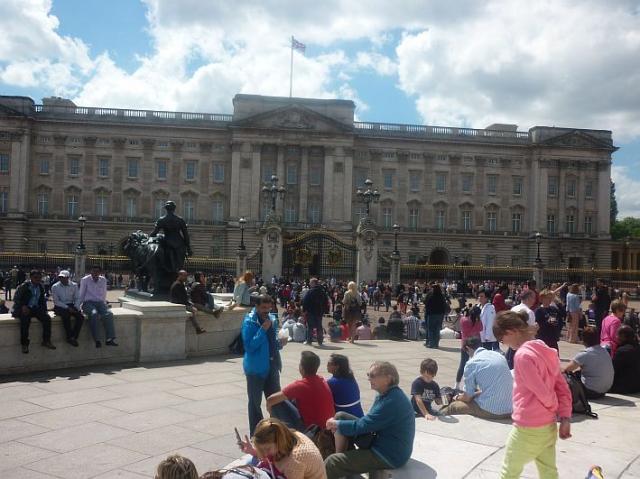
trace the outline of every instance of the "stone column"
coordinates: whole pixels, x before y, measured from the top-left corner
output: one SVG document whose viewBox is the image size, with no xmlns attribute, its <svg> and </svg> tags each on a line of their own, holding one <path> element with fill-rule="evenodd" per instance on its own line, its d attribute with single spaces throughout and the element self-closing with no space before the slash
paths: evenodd
<svg viewBox="0 0 640 479">
<path fill-rule="evenodd" d="M 566 222 L 566 170 L 565 166 L 562 161 L 558 161 L 558 207 L 557 232 L 562 233 L 567 233 Z"/>
<path fill-rule="evenodd" d="M 534 264 L 533 278 L 536 282 L 536 285 L 539 291 L 544 287 L 544 263 L 541 261 L 535 261 Z"/>
<path fill-rule="evenodd" d="M 391 261 L 390 282 L 393 289 L 400 283 L 400 262 L 401 258 L 400 254 L 395 250 L 390 256 Z"/>
<path fill-rule="evenodd" d="M 378 234 L 375 230 L 373 224 L 369 218 L 359 224 L 357 229 L 356 246 L 357 250 L 356 281 L 359 285 L 363 282 L 376 281 L 378 278 L 377 270 L 378 254 L 378 241 L 377 243 Z"/>
<path fill-rule="evenodd" d="M 279 182 L 279 186 L 283 186 L 286 188 L 285 156 L 286 145 L 279 145 L 277 152 L 276 175 L 278 176 Z M 281 203 L 278 198 L 276 201 L 276 209 L 275 213 L 278 218 L 284 218 L 284 203 L 280 208 L 279 203 Z"/>
<path fill-rule="evenodd" d="M 598 218 L 597 231 L 599 236 L 609 236 L 610 220 L 610 195 L 611 161 L 607 159 L 597 163 L 598 173 L 598 189 L 597 198 L 598 212 L 597 216 Z"/>
<path fill-rule="evenodd" d="M 254 143 L 252 146 L 251 180 L 251 195 L 248 202 L 249 204 L 249 221 L 259 221 L 260 217 L 260 203 L 262 183 L 261 176 L 261 159 L 262 143 Z M 233 187 L 232 189 L 232 195 L 233 193 Z"/>
<path fill-rule="evenodd" d="M 74 260 L 74 275 L 77 283 L 85 275 L 86 269 L 86 259 L 87 255 L 86 252 L 86 248 L 82 249 L 78 247 L 75 249 Z"/>
<path fill-rule="evenodd" d="M 267 222 L 263 230 L 262 245 L 263 249 L 262 262 L 262 276 L 266 283 L 270 281 L 273 275 L 279 278 L 282 274 L 283 247 L 282 230 L 280 225 L 274 222 Z"/>
<path fill-rule="evenodd" d="M 332 179 L 333 171 L 333 165 L 336 154 L 336 148 L 326 146 L 325 151 L 323 171 L 324 172 L 323 179 L 323 191 L 322 214 L 322 221 L 324 225 L 330 223 L 334 220 L 333 201 L 333 183 Z"/>
<path fill-rule="evenodd" d="M 231 218 L 238 218 L 239 216 L 240 181 L 241 155 L 241 148 L 242 144 L 237 142 L 232 142 L 231 169 L 231 184 L 230 207 L 229 214 Z"/>
<path fill-rule="evenodd" d="M 343 220 L 348 223 L 351 223 L 353 214 L 352 196 L 353 194 L 353 155 L 354 151 L 352 147 L 345 151 L 344 162 L 344 177 L 343 190 L 344 194 L 343 213 Z"/>
<path fill-rule="evenodd" d="M 526 191 L 527 205 L 531 212 L 528 231 L 530 232 L 541 231 L 546 231 L 547 192 L 548 184 L 548 175 L 549 173 L 548 162 L 541 161 L 537 156 L 532 157 L 531 166 L 531 176 L 530 189 Z"/>
<path fill-rule="evenodd" d="M 15 218 L 25 218 L 28 210 L 28 200 L 30 188 L 30 175 L 29 168 L 31 163 L 30 158 L 31 139 L 30 132 L 22 131 L 10 133 L 11 147 L 11 153 L 9 170 L 10 174 L 9 203 L 8 216 Z"/>
<path fill-rule="evenodd" d="M 298 218 L 305 218 L 307 210 L 308 200 L 309 172 L 309 147 L 303 146 L 301 151 L 300 176 L 300 192 L 299 205 Z"/>
<path fill-rule="evenodd" d="M 247 253 L 246 249 L 238 248 L 237 252 L 236 269 L 236 278 L 240 277 L 247 269 Z"/>
</svg>

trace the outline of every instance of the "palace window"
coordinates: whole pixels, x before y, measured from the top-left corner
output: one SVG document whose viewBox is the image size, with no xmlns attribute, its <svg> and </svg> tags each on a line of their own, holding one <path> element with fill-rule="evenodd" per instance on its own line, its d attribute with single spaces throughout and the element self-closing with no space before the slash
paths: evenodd
<svg viewBox="0 0 640 479">
<path fill-rule="evenodd" d="M 498 175 L 490 174 L 491 175 L 487 175 L 487 193 L 490 195 L 496 195 L 497 191 Z"/>
<path fill-rule="evenodd" d="M 69 194 L 67 197 L 67 214 L 70 218 L 74 218 L 78 215 L 79 209 L 79 196 L 76 194 Z"/>
<path fill-rule="evenodd" d="M 577 184 L 577 180 L 574 178 L 569 178 L 567 181 L 566 193 L 568 198 L 575 198 L 576 196 Z"/>
<path fill-rule="evenodd" d="M 566 216 L 566 232 L 570 234 L 574 234 L 576 229 L 575 226 L 575 216 L 571 214 Z"/>
<path fill-rule="evenodd" d="M 130 196 L 126 198 L 126 214 L 127 218 L 133 218 L 137 217 L 137 198 L 134 196 Z"/>
<path fill-rule="evenodd" d="M 224 222 L 224 203 L 222 199 L 215 199 L 212 204 L 212 219 L 214 223 L 218 224 Z"/>
<path fill-rule="evenodd" d="M 383 187 L 386 189 L 391 189 L 393 188 L 394 178 L 394 171 L 390 170 L 383 170 Z"/>
<path fill-rule="evenodd" d="M 166 160 L 157 160 L 156 165 L 157 180 L 165 180 L 167 179 L 168 167 L 168 161 Z"/>
<path fill-rule="evenodd" d="M 44 216 L 48 215 L 49 199 L 49 194 L 46 192 L 38 193 L 37 200 L 37 211 L 39 215 Z"/>
<path fill-rule="evenodd" d="M 437 209 L 435 218 L 436 228 L 440 231 L 444 231 L 445 227 L 445 211 L 443 210 L 438 210 Z"/>
<path fill-rule="evenodd" d="M 194 221 L 195 217 L 195 201 L 190 198 L 183 200 L 183 214 L 185 222 L 190 222 Z"/>
<path fill-rule="evenodd" d="M 517 233 L 521 232 L 522 228 L 522 214 L 520 213 L 513 213 L 512 216 L 512 231 L 513 233 Z"/>
<path fill-rule="evenodd" d="M 154 212 L 155 218 L 158 218 L 164 215 L 164 206 L 166 202 L 166 200 L 161 198 L 155 198 L 154 203 Z"/>
<path fill-rule="evenodd" d="M 497 259 L 495 255 L 486 255 L 485 265 L 491 267 L 495 267 L 497 264 Z"/>
<path fill-rule="evenodd" d="M 514 176 L 513 179 L 513 190 L 512 192 L 514 196 L 521 196 L 523 192 L 523 177 L 519 176 Z"/>
<path fill-rule="evenodd" d="M 436 173 L 435 182 L 436 180 L 436 192 L 441 193 L 445 193 L 446 191 L 446 173 Z"/>
<path fill-rule="evenodd" d="M 420 190 L 421 176 L 421 172 L 419 171 L 409 171 L 409 179 L 410 191 L 413 192 L 419 192 Z"/>
<path fill-rule="evenodd" d="M 389 206 L 386 206 L 382 208 L 383 226 L 385 228 L 391 228 L 393 225 L 393 208 Z"/>
<path fill-rule="evenodd" d="M 593 217 L 589 215 L 585 216 L 584 223 L 584 232 L 587 234 L 592 234 L 593 232 Z"/>
<path fill-rule="evenodd" d="M 224 249 L 224 244 L 223 237 L 221 236 L 215 236 L 212 240 L 211 253 L 211 257 L 214 258 L 219 258 L 223 257 Z"/>
<path fill-rule="evenodd" d="M 311 166 L 309 169 L 309 184 L 312 186 L 317 186 L 321 185 L 321 175 L 322 171 L 320 166 Z"/>
<path fill-rule="evenodd" d="M 271 178 L 274 173 L 273 165 L 268 164 L 264 164 L 263 166 L 262 164 L 262 179 L 263 183 L 269 183 L 271 182 Z"/>
<path fill-rule="evenodd" d="M 49 158 L 40 158 L 40 166 L 39 173 L 42 175 L 47 175 L 49 174 L 50 166 L 50 162 Z"/>
<path fill-rule="evenodd" d="M 312 224 L 319 224 L 321 221 L 321 211 L 320 204 L 315 202 L 309 205 L 309 222 Z"/>
<path fill-rule="evenodd" d="M 418 228 L 419 218 L 419 208 L 415 207 L 410 207 L 408 213 L 408 227 L 411 229 L 415 230 Z"/>
<path fill-rule="evenodd" d="M 213 182 L 216 183 L 224 183 L 225 179 L 225 165 L 222 163 L 213 163 Z"/>
<path fill-rule="evenodd" d="M 354 171 L 355 187 L 358 188 L 363 189 L 365 185 L 365 182 L 367 178 L 367 171 L 363 169 L 355 169 Z"/>
<path fill-rule="evenodd" d="M 366 218 L 366 207 L 361 205 L 354 207 L 354 222 L 359 223 L 362 219 Z"/>
<path fill-rule="evenodd" d="M 553 214 L 548 214 L 547 217 L 547 233 L 550 234 L 555 234 L 556 232 L 556 216 Z"/>
<path fill-rule="evenodd" d="M 127 177 L 133 179 L 138 178 L 139 174 L 139 160 L 136 158 L 128 158 L 127 161 Z"/>
<path fill-rule="evenodd" d="M 285 212 L 284 219 L 285 223 L 296 223 L 297 221 L 297 211 L 295 205 L 292 203 L 287 203 L 285 206 Z"/>
<path fill-rule="evenodd" d="M 98 217 L 104 217 L 108 216 L 109 211 L 108 210 L 108 203 L 109 199 L 106 192 L 99 192 L 96 196 L 96 205 L 95 212 Z"/>
<path fill-rule="evenodd" d="M 190 160 L 192 161 L 186 161 L 185 164 L 185 180 L 188 181 L 192 181 L 196 179 L 196 161 Z"/>
<path fill-rule="evenodd" d="M 465 193 L 470 193 L 472 192 L 473 184 L 473 174 L 469 174 L 465 173 L 466 174 L 462 174 L 462 192 Z"/>
<path fill-rule="evenodd" d="M 487 227 L 488 231 L 493 232 L 497 231 L 497 213 L 495 212 L 487 212 Z"/>
<path fill-rule="evenodd" d="M 4 214 L 8 212 L 9 200 L 9 194 L 7 190 L 6 189 L 2 189 L 1 191 L 0 189 L 0 213 Z"/>
<path fill-rule="evenodd" d="M 548 177 L 548 196 L 552 197 L 556 197 L 558 193 L 558 177 L 556 176 L 552 176 Z"/>
<path fill-rule="evenodd" d="M 0 154 L 0 174 L 8 174 L 9 172 L 10 156 L 7 154 Z"/>
<path fill-rule="evenodd" d="M 289 163 L 288 165 L 287 163 L 286 174 L 286 184 L 289 185 L 296 185 L 297 183 L 297 165 L 294 163 Z"/>
<path fill-rule="evenodd" d="M 74 157 L 69 157 L 68 168 L 68 172 L 70 176 L 78 176 L 80 173 L 80 158 L 76 156 L 72 156 Z M 107 166 L 107 170 L 108 172 L 108 168 Z"/>
<path fill-rule="evenodd" d="M 587 180 L 585 184 L 585 196 L 588 200 L 593 198 L 593 191 L 594 181 L 592 180 Z"/>
<path fill-rule="evenodd" d="M 105 158 L 102 158 L 98 159 L 98 176 L 102 178 L 107 178 L 109 175 L 109 159 Z"/>
<path fill-rule="evenodd" d="M 472 227 L 472 211 L 468 210 L 466 210 L 462 212 L 463 225 L 463 228 L 465 232 L 471 231 Z"/>
</svg>

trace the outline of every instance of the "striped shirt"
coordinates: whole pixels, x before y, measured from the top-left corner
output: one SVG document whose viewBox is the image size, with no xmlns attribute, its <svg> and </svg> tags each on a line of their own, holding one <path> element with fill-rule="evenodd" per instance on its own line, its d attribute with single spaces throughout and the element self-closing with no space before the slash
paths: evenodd
<svg viewBox="0 0 640 479">
<path fill-rule="evenodd" d="M 480 347 L 475 352 L 473 356 L 467 363 L 464 369 L 465 387 L 465 393 L 472 397 L 479 391 L 478 395 L 474 397 L 476 404 L 485 411 L 498 415 L 512 413 L 512 397 L 513 379 L 508 365 L 503 355 L 494 351 L 490 351 Z"/>
<path fill-rule="evenodd" d="M 419 339 L 419 330 L 420 320 L 413 315 L 409 315 L 405 320 L 407 335 L 407 339 L 411 340 L 415 340 Z"/>
</svg>

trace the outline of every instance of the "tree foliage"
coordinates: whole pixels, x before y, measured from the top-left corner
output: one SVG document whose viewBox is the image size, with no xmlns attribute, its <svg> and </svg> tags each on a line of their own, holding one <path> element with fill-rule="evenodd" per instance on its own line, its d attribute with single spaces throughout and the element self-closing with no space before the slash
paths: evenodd
<svg viewBox="0 0 640 479">
<path fill-rule="evenodd" d="M 626 238 L 627 237 L 636 238 L 640 238 L 640 218 L 627 217 L 622 220 L 616 222 L 612 225 L 611 230 L 611 234 L 612 238 L 617 240 Z"/>
<path fill-rule="evenodd" d="M 616 194 L 615 184 L 612 180 L 610 183 L 610 222 L 611 226 L 615 225 L 617 221 L 618 209 L 616 197 L 615 192 Z"/>
</svg>

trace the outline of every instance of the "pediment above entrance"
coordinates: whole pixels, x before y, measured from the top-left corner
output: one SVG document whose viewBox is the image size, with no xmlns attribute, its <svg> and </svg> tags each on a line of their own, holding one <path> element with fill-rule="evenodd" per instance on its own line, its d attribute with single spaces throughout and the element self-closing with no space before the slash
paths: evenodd
<svg viewBox="0 0 640 479">
<path fill-rule="evenodd" d="M 232 123 L 232 128 L 266 129 L 285 130 L 304 131 L 324 133 L 343 134 L 352 132 L 352 127 L 310 109 L 297 105 L 292 105 L 261 113 L 239 120 Z"/>
<path fill-rule="evenodd" d="M 609 142 L 595 137 L 583 131 L 578 130 L 574 130 L 563 134 L 549 138 L 540 143 L 541 145 L 550 147 L 573 148 L 604 149 L 614 151 L 617 149 Z"/>
</svg>

